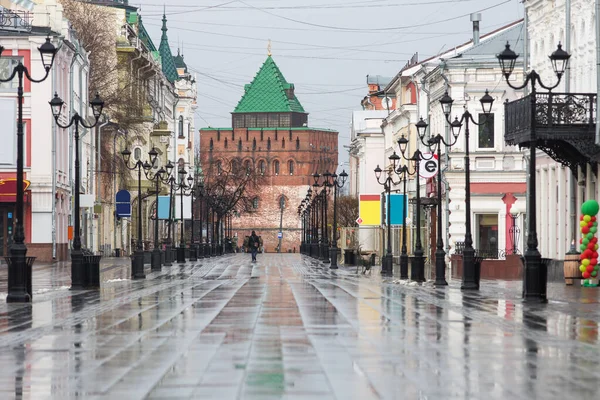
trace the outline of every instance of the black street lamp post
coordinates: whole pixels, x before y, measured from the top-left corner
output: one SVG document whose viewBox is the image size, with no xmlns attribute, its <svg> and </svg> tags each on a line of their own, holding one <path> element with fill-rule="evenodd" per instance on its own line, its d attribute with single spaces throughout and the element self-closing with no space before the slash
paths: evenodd
<svg viewBox="0 0 600 400">
<path fill-rule="evenodd" d="M 509 232 L 512 242 L 512 248 L 511 250 L 513 255 L 517 255 L 519 253 L 518 246 L 519 239 L 520 235 L 520 229 L 517 225 L 517 221 L 519 214 L 514 205 L 513 205 L 509 214 L 511 218 L 512 222 L 510 229 L 509 227 Z"/>
<path fill-rule="evenodd" d="M 407 189 L 407 182 L 409 174 L 408 166 L 404 165 L 399 167 L 396 171 L 402 181 L 403 185 L 403 201 L 404 203 L 403 208 L 404 208 L 402 225 L 403 227 L 402 234 L 402 238 L 400 260 L 400 279 L 406 280 L 409 278 L 408 271 L 407 237 L 406 222 L 408 208 Z"/>
<path fill-rule="evenodd" d="M 405 155 L 408 145 L 408 141 L 403 134 L 398 141 L 398 143 L 401 153 L 404 160 L 412 162 L 414 170 L 412 174 L 407 167 L 403 173 L 415 176 L 416 196 L 416 209 L 415 218 L 416 232 L 414 256 L 411 262 L 411 279 L 420 282 L 425 282 L 424 259 L 424 252 L 422 247 L 421 234 L 421 209 L 420 186 L 420 164 L 422 160 L 430 160 L 434 157 L 425 157 L 421 151 L 417 148 L 412 157 L 408 158 Z"/>
<path fill-rule="evenodd" d="M 442 231 L 443 227 L 442 220 L 442 199 L 441 195 L 442 191 L 441 149 L 444 145 L 447 151 L 456 144 L 459 134 L 453 135 L 453 141 L 446 142 L 442 135 L 438 134 L 425 141 L 425 135 L 428 124 L 421 118 L 416 125 L 421 142 L 433 152 L 437 154 L 437 160 L 438 164 L 437 171 L 437 196 L 438 200 L 437 209 L 437 238 L 435 258 L 435 287 L 448 286 L 445 276 L 446 269 L 444 245 Z"/>
<path fill-rule="evenodd" d="M 318 194 L 321 198 L 321 235 L 319 245 L 319 258 L 324 263 L 330 263 L 329 256 L 328 230 L 327 225 L 327 201 L 329 185 L 329 179 L 332 175 L 327 171 L 322 175 L 323 181 L 320 185 L 319 183 L 320 176 L 316 171 L 313 175 L 314 182 L 313 187 L 318 188 L 323 186 L 323 190 Z"/>
<path fill-rule="evenodd" d="M 77 112 L 73 115 L 68 123 L 63 125 L 59 121 L 64 103 L 62 99 L 55 93 L 54 97 L 49 103 L 57 126 L 66 129 L 74 125 L 75 129 L 74 140 L 75 138 L 75 161 L 74 214 L 74 225 L 73 248 L 71 252 L 71 289 L 75 290 L 84 288 L 86 284 L 84 281 L 83 260 L 83 254 L 81 250 L 80 223 L 80 161 L 79 138 L 79 125 L 91 129 L 96 126 L 103 110 L 104 103 L 97 94 L 90 104 L 95 119 L 94 123 L 89 125 L 85 123 L 85 119 L 80 116 Z"/>
<path fill-rule="evenodd" d="M 169 186 L 169 207 L 168 228 L 168 233 L 166 246 L 165 261 L 164 266 L 172 266 L 172 238 L 171 233 L 173 222 L 173 190 L 176 180 L 169 172 L 169 177 L 166 182 Z"/>
<path fill-rule="evenodd" d="M 505 50 L 497 55 L 505 80 L 510 87 L 516 90 L 521 90 L 531 83 L 531 113 L 532 117 L 531 132 L 529 163 L 527 195 L 528 210 L 527 215 L 528 234 L 527 239 L 527 248 L 524 255 L 525 261 L 525 270 L 523 286 L 523 297 L 529 301 L 546 302 L 545 289 L 546 282 L 542 282 L 541 263 L 541 255 L 538 249 L 537 225 L 536 184 L 536 152 L 537 144 L 535 128 L 535 123 L 537 112 L 536 83 L 546 90 L 551 91 L 559 85 L 569 62 L 570 56 L 559 43 L 557 49 L 549 57 L 558 80 L 554 86 L 547 86 L 543 83 L 539 74 L 534 70 L 528 73 L 523 84 L 517 86 L 510 83 L 510 76 L 513 72 L 518 55 L 513 51 L 507 42 Z"/>
<path fill-rule="evenodd" d="M 48 77 L 57 50 L 50 42 L 50 38 L 46 38 L 46 42 L 38 48 L 45 71 L 44 78 L 37 80 L 32 78 L 27 68 L 19 61 L 8 78 L 0 80 L 0 82 L 11 82 L 16 75 L 18 79 L 17 97 L 18 95 L 17 148 L 16 198 L 16 205 L 14 239 L 10 249 L 10 262 L 8 268 L 8 292 L 6 300 L 8 303 L 15 302 L 31 302 L 31 297 L 28 288 L 31 284 L 31 276 L 26 271 L 26 258 L 27 248 L 25 244 L 24 217 L 24 131 L 23 127 L 24 77 L 35 83 L 43 82 Z M 0 46 L 0 57 L 5 48 Z"/>
<path fill-rule="evenodd" d="M 138 198 L 137 239 L 136 248 L 132 262 L 132 275 L 133 279 L 145 279 L 144 266 L 144 252 L 142 238 L 142 191 L 141 187 L 142 173 L 142 169 L 147 179 L 150 175 L 149 172 L 154 165 L 155 165 L 158 153 L 154 147 L 148 153 L 150 159 L 150 163 L 137 160 L 133 166 L 129 166 L 131 151 L 126 148 L 126 149 L 121 152 L 126 168 L 130 170 L 138 170 Z M 159 170 L 156 174 L 165 172 Z"/>
<path fill-rule="evenodd" d="M 378 164 L 374 171 L 377 181 L 381 185 L 383 185 L 386 193 L 386 214 L 387 236 L 387 250 L 385 255 L 382 259 L 382 266 L 381 275 L 393 275 L 393 259 L 391 239 L 391 186 L 396 185 L 400 182 L 394 182 L 393 177 L 393 172 L 396 170 L 397 164 L 400 158 L 395 152 L 388 158 L 391 163 L 387 169 L 388 174 L 385 180 L 381 181 L 381 175 L 383 171 Z"/>
<path fill-rule="evenodd" d="M 332 245 L 329 250 L 331 262 L 330 269 L 338 269 L 337 261 L 338 259 L 338 250 L 337 243 L 338 239 L 337 224 L 337 205 L 338 189 L 341 189 L 344 185 L 348 176 L 344 169 L 339 176 L 335 173 L 331 174 L 331 179 L 328 186 L 333 186 L 334 190 L 334 201 L 333 212 L 334 212 L 332 232 Z"/>
<path fill-rule="evenodd" d="M 457 116 L 454 121 L 451 121 L 451 112 L 453 100 L 446 91 L 440 101 L 443 112 L 447 121 L 451 127 L 452 133 L 456 138 L 460 133 L 463 123 L 465 123 L 465 154 L 464 158 L 465 170 L 465 210 L 466 214 L 465 219 L 466 231 L 464 243 L 463 258 L 463 277 L 461 289 L 466 290 L 479 290 L 479 284 L 476 280 L 475 265 L 475 251 L 473 247 L 473 243 L 471 221 L 471 199 L 470 176 L 470 153 L 469 149 L 470 135 L 469 125 L 472 123 L 477 126 L 481 126 L 486 124 L 492 108 L 494 100 L 486 90 L 485 94 L 481 97 L 480 101 L 485 117 L 484 122 L 476 122 L 471 113 L 465 108 L 461 116 L 460 121 Z M 436 271 L 438 269 L 436 261 Z"/>
<path fill-rule="evenodd" d="M 179 181 L 173 191 L 180 193 L 180 220 L 181 224 L 180 231 L 180 241 L 179 245 L 177 249 L 177 263 L 185 263 L 185 239 L 184 230 L 185 226 L 184 219 L 184 208 L 183 197 L 191 195 L 191 191 L 194 177 L 190 176 L 187 177 L 188 185 L 185 181 L 187 172 L 181 167 L 178 172 L 179 177 Z"/>
<path fill-rule="evenodd" d="M 159 245 L 159 229 L 158 206 L 160 190 L 160 183 L 169 183 L 171 173 L 174 167 L 170 160 L 165 167 L 166 170 L 161 167 L 153 176 L 150 174 L 146 173 L 146 177 L 150 180 L 155 181 L 155 185 L 156 197 L 155 201 L 156 205 L 156 212 L 154 224 L 154 246 L 151 257 L 151 271 L 160 271 L 162 266 L 161 255 L 161 251 Z M 166 262 L 166 255 L 165 260 Z"/>
<path fill-rule="evenodd" d="M 190 257 L 190 261 L 194 262 L 198 261 L 197 246 L 195 242 L 194 219 L 194 199 L 200 195 L 203 189 L 203 182 L 197 182 L 192 185 L 190 189 L 191 203 L 191 234 Z M 194 178 L 192 178 L 192 183 L 194 182 Z"/>
</svg>

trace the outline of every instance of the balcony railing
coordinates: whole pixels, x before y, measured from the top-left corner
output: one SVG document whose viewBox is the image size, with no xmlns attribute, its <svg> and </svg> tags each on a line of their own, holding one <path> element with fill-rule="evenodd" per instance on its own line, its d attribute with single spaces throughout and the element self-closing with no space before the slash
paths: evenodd
<svg viewBox="0 0 600 400">
<path fill-rule="evenodd" d="M 4 30 L 8 30 L 23 31 L 30 32 L 32 28 L 32 22 L 33 14 L 27 11 L 13 10 L 0 7 L 0 29 Z"/>
<path fill-rule="evenodd" d="M 517 144 L 530 141 L 534 138 L 556 140 L 567 140 L 583 133 L 593 133 L 596 120 L 596 93 L 537 93 L 535 99 L 535 116 L 532 111 L 534 104 L 531 95 L 506 104 L 505 113 L 505 141 L 510 144 Z"/>
</svg>

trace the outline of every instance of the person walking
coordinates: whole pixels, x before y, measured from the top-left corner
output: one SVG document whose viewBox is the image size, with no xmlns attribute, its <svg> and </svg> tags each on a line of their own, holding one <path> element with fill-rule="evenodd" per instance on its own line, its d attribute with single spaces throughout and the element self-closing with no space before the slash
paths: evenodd
<svg viewBox="0 0 600 400">
<path fill-rule="evenodd" d="M 258 248 L 260 243 L 259 237 L 256 235 L 255 231 L 252 231 L 251 235 L 249 238 L 248 243 L 252 256 L 252 262 L 256 262 L 257 261 L 256 257 L 257 257 Z"/>
</svg>

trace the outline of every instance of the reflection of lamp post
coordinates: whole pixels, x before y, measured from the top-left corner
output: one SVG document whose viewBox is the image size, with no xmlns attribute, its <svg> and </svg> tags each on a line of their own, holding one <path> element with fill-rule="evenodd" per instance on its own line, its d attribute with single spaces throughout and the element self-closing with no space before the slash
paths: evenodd
<svg viewBox="0 0 600 400">
<path fill-rule="evenodd" d="M 446 92 L 440 100 L 443 112 L 447 121 L 451 126 L 452 132 L 455 137 L 459 135 L 464 121 L 466 125 L 465 134 L 465 154 L 464 158 L 465 168 L 465 187 L 466 231 L 464 243 L 463 258 L 463 277 L 461 289 L 466 290 L 479 290 L 479 285 L 475 279 L 475 251 L 473 247 L 473 243 L 471 225 L 471 202 L 470 173 L 470 157 L 469 148 L 470 134 L 469 127 L 470 123 L 480 126 L 486 124 L 491 111 L 494 100 L 486 90 L 485 95 L 481 97 L 480 102 L 486 119 L 480 123 L 475 121 L 472 114 L 465 108 L 460 120 L 456 117 L 454 121 L 450 121 L 453 100 Z"/>
<path fill-rule="evenodd" d="M 334 204 L 333 208 L 334 214 L 333 222 L 332 245 L 330 249 L 329 248 L 331 262 L 330 269 L 338 269 L 337 263 L 338 255 L 338 250 L 337 243 L 338 239 L 337 224 L 337 205 L 338 189 L 341 189 L 344 185 L 348 176 L 344 169 L 339 176 L 335 173 L 331 175 L 331 180 L 329 183 L 329 185 L 334 187 Z"/>
<path fill-rule="evenodd" d="M 393 258 L 391 244 L 391 196 L 390 196 L 392 184 L 396 185 L 400 182 L 394 182 L 392 175 L 395 170 L 400 157 L 395 152 L 388 158 L 392 163 L 387 171 L 388 175 L 383 182 L 380 180 L 383 169 L 382 171 L 378 164 L 374 171 L 377 181 L 381 185 L 383 185 L 386 192 L 387 236 L 387 250 L 385 255 L 382 260 L 382 269 L 381 271 L 382 275 L 393 275 Z"/>
<path fill-rule="evenodd" d="M 520 214 L 520 210 L 516 206 L 512 205 L 510 212 L 510 216 L 512 220 L 512 225 L 509 229 L 509 233 L 511 237 L 512 243 L 512 254 L 515 255 L 519 253 L 518 247 L 518 243 L 520 235 L 520 229 L 517 225 L 517 220 Z"/>
<path fill-rule="evenodd" d="M 545 293 L 542 287 L 541 276 L 541 255 L 538 249 L 536 197 L 536 148 L 537 144 L 535 128 L 537 120 L 537 97 L 536 82 L 545 89 L 550 91 L 559 85 L 563 74 L 568 65 L 570 55 L 562 49 L 560 43 L 554 52 L 549 57 L 558 80 L 554 86 L 547 87 L 542 81 L 539 74 L 534 70 L 527 74 L 525 81 L 521 86 L 515 86 L 510 81 L 510 76 L 513 72 L 518 55 L 513 51 L 507 42 L 505 50 L 497 55 L 503 74 L 508 85 L 512 88 L 518 90 L 525 88 L 530 82 L 531 86 L 531 102 L 530 117 L 532 122 L 529 127 L 531 138 L 528 144 L 530 148 L 527 195 L 527 203 L 529 207 L 527 214 L 527 225 L 528 229 L 527 242 L 527 248 L 524 255 L 525 261 L 525 270 L 523 286 L 523 295 L 525 299 L 546 301 Z"/>
<path fill-rule="evenodd" d="M 63 125 L 58 122 L 64 103 L 55 92 L 54 98 L 49 102 L 57 126 L 66 129 L 75 125 L 75 132 L 74 136 L 75 142 L 75 162 L 74 215 L 74 226 L 73 249 L 71 253 L 71 289 L 82 289 L 85 284 L 83 281 L 83 255 L 81 249 L 80 224 L 80 171 L 79 130 L 79 124 L 88 129 L 94 128 L 97 124 L 103 109 L 104 103 L 100 98 L 98 94 L 90 103 L 95 120 L 94 124 L 87 125 L 82 117 L 77 112 L 72 116 L 68 124 Z"/>
<path fill-rule="evenodd" d="M 436 278 L 435 283 L 436 287 L 448 285 L 445 278 L 446 268 L 445 258 L 446 254 L 443 247 L 444 247 L 442 232 L 442 209 L 441 184 L 442 180 L 441 157 L 441 149 L 444 145 L 447 151 L 456 143 L 458 138 L 458 131 L 453 137 L 453 141 L 447 143 L 440 134 L 429 138 L 427 142 L 424 141 L 426 131 L 428 124 L 421 118 L 416 125 L 421 142 L 433 152 L 437 152 L 437 160 L 438 164 L 437 175 L 437 195 L 438 199 L 437 210 L 437 238 L 435 258 L 435 274 Z"/>
<path fill-rule="evenodd" d="M 10 248 L 10 263 L 8 267 L 8 287 L 7 302 L 31 302 L 31 297 L 26 288 L 30 285 L 31 276 L 27 277 L 25 272 L 26 268 L 26 258 L 27 248 L 24 242 L 25 236 L 23 223 L 24 217 L 24 185 L 23 180 L 24 156 L 23 103 L 24 102 L 23 83 L 25 77 L 32 82 L 39 83 L 45 80 L 48 76 L 53 63 L 56 52 L 55 46 L 50 43 L 50 38 L 46 38 L 46 42 L 38 48 L 45 71 L 44 77 L 38 81 L 31 77 L 27 68 L 19 61 L 7 79 L 0 79 L 0 82 L 8 82 L 13 80 L 16 75 L 18 79 L 17 98 L 18 115 L 17 128 L 17 161 L 16 184 L 16 207 L 14 240 Z M 0 46 L 0 57 L 5 48 Z"/>
<path fill-rule="evenodd" d="M 126 149 L 121 152 L 126 168 L 130 170 L 138 169 L 138 208 L 137 231 L 137 244 L 132 263 L 132 275 L 134 279 L 145 279 L 144 266 L 144 253 L 142 239 L 142 197 L 141 180 L 142 168 L 145 174 L 155 165 L 158 154 L 156 150 L 153 148 L 147 153 L 150 157 L 150 163 L 139 160 L 131 167 L 129 166 L 129 162 L 131 154 L 130 150 Z"/>
</svg>

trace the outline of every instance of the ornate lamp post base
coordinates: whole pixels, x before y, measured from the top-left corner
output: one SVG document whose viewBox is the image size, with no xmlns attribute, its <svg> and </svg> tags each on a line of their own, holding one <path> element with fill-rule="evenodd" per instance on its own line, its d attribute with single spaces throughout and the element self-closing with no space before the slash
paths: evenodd
<svg viewBox="0 0 600 400">
<path fill-rule="evenodd" d="M 177 249 L 177 263 L 184 263 L 186 262 L 185 257 L 185 247 L 183 246 L 179 246 Z"/>
<path fill-rule="evenodd" d="M 445 259 L 445 251 L 442 249 L 438 249 L 435 254 L 436 260 L 436 276 L 435 285 L 436 287 L 447 286 L 448 284 L 445 278 L 445 272 L 446 268 Z"/>
<path fill-rule="evenodd" d="M 198 261 L 197 252 L 197 246 L 196 244 L 192 244 L 190 248 L 190 254 L 189 261 L 195 262 Z"/>
<path fill-rule="evenodd" d="M 83 255 L 81 250 L 71 250 L 71 278 L 72 276 L 71 290 L 84 290 L 83 277 Z M 23 268 L 25 267 L 23 264 Z"/>
<path fill-rule="evenodd" d="M 10 282 L 8 286 L 9 289 L 8 294 L 6 299 L 7 303 L 27 303 L 31 302 L 31 297 L 27 291 L 26 286 L 28 284 L 24 276 L 26 267 L 26 255 L 27 249 L 25 245 L 21 243 L 22 244 L 13 244 L 10 249 L 10 256 L 11 262 L 9 266 L 8 278 Z"/>
<path fill-rule="evenodd" d="M 546 274 L 542 274 L 542 268 L 546 268 L 542 264 L 542 259 L 541 255 L 537 249 L 533 250 L 528 249 L 524 255 L 525 261 L 525 270 L 523 286 L 523 293 L 524 301 L 528 303 L 546 303 L 547 301 L 545 285 L 546 287 L 547 278 Z"/>
<path fill-rule="evenodd" d="M 151 270 L 154 271 L 160 271 L 162 267 L 161 258 L 161 252 L 159 248 L 154 248 L 151 255 Z"/>
<path fill-rule="evenodd" d="M 134 257 L 132 261 L 132 279 L 145 279 L 144 266 L 144 250 L 139 249 L 134 252 Z"/>
<path fill-rule="evenodd" d="M 479 285 L 475 277 L 475 269 L 474 250 L 471 246 L 471 248 L 465 248 L 463 251 L 463 279 L 461 287 L 461 290 L 479 290 Z"/>
<path fill-rule="evenodd" d="M 329 250 L 331 264 L 330 265 L 330 269 L 338 269 L 337 261 L 338 259 L 338 248 L 336 247 L 331 247 Z"/>
<path fill-rule="evenodd" d="M 408 254 L 406 253 L 401 253 L 400 258 L 400 279 L 404 280 L 408 280 L 409 278 L 408 269 L 409 261 Z"/>
<path fill-rule="evenodd" d="M 422 249 L 416 249 L 411 261 L 411 280 L 418 282 L 425 282 L 424 273 L 424 258 Z"/>
<path fill-rule="evenodd" d="M 390 276 L 393 275 L 393 257 L 391 253 L 388 253 L 382 257 L 382 267 L 381 274 Z"/>
</svg>

